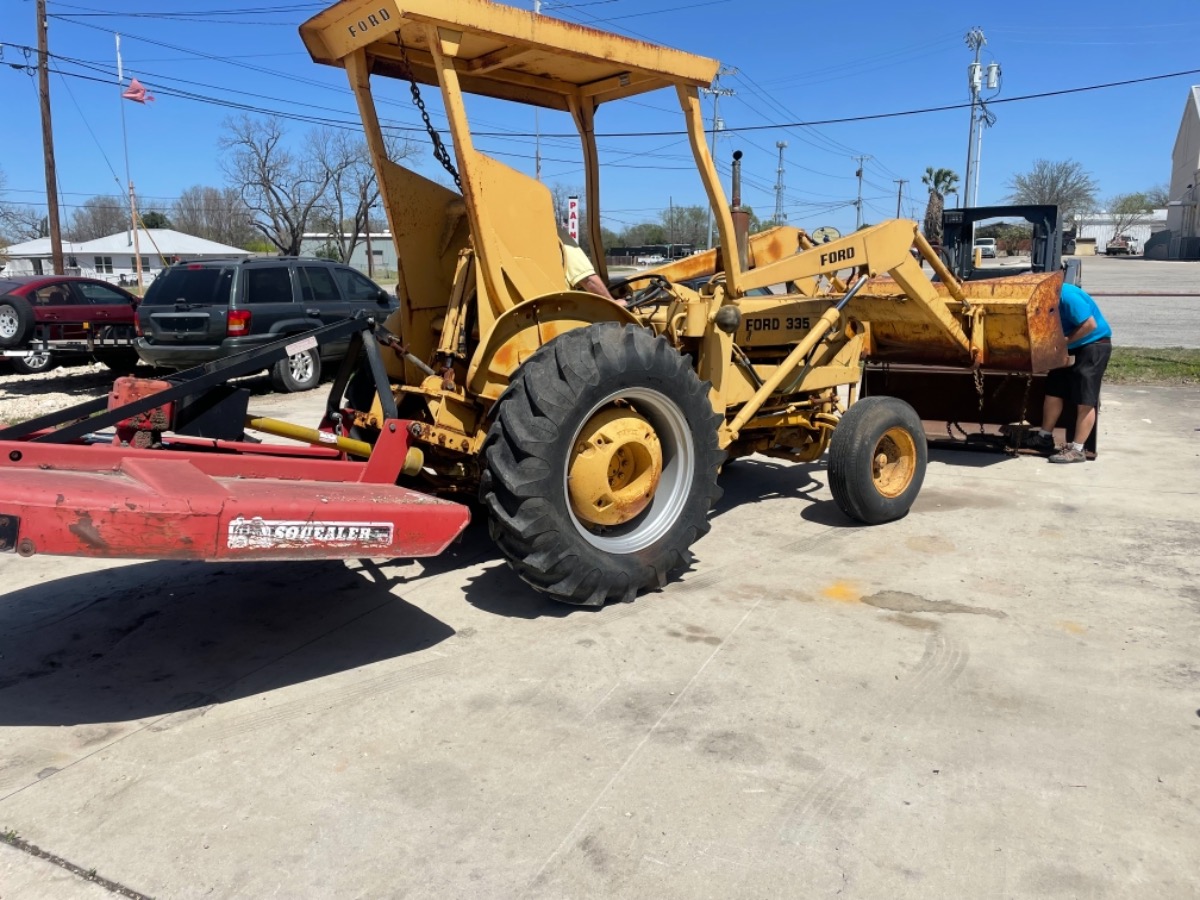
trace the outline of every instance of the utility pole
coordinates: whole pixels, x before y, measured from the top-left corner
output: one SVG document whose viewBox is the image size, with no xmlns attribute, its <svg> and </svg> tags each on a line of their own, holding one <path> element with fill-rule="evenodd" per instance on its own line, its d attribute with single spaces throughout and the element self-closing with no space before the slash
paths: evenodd
<svg viewBox="0 0 1200 900">
<path fill-rule="evenodd" d="M 903 195 L 903 189 L 908 180 L 905 179 L 894 179 L 893 181 L 899 185 L 898 190 L 897 205 L 896 218 L 901 218 L 901 206 Z"/>
<path fill-rule="evenodd" d="M 368 277 L 374 278 L 373 263 L 373 257 L 371 239 L 371 206 L 368 205 L 366 217 L 366 236 L 367 272 Z"/>
<path fill-rule="evenodd" d="M 59 275 L 65 274 L 59 213 L 56 167 L 54 153 L 48 74 L 48 46 L 46 0 L 37 0 L 36 6 L 37 26 L 39 91 L 48 212 L 52 262 L 54 274 Z"/>
<path fill-rule="evenodd" d="M 786 215 L 784 211 L 784 151 L 788 146 L 787 141 L 778 141 L 776 145 L 779 151 L 779 161 L 777 171 L 777 182 L 775 187 L 776 201 L 774 224 L 778 226 L 786 222 Z"/>
<path fill-rule="evenodd" d="M 542 172 L 540 148 L 540 116 L 539 107 L 534 106 L 535 122 L 535 178 L 540 182 L 542 178 Z M 533 0 L 533 7 L 535 15 L 541 15 L 541 4 L 542 0 Z"/>
<path fill-rule="evenodd" d="M 977 124 L 977 112 L 982 84 L 982 72 L 980 60 L 982 47 L 987 43 L 983 30 L 977 27 L 967 33 L 964 39 L 968 47 L 974 51 L 975 57 L 968 69 L 968 80 L 971 99 L 970 122 L 965 179 L 964 178 L 965 209 L 974 206 L 972 190 L 975 152 L 975 135 Z"/>
<path fill-rule="evenodd" d="M 994 61 L 986 67 L 986 74 L 981 63 L 981 51 L 987 40 L 981 28 L 973 28 L 965 37 L 966 44 L 975 54 L 974 61 L 968 66 L 968 82 L 971 95 L 971 111 L 966 174 L 964 181 L 964 207 L 969 208 L 978 205 L 979 176 L 982 145 L 983 128 L 992 126 L 996 120 L 980 94 L 984 86 L 991 91 L 999 90 L 1000 83 L 1000 64 Z"/>
<path fill-rule="evenodd" d="M 716 144 L 718 131 L 723 130 L 724 124 L 719 115 L 719 101 L 722 96 L 733 96 L 736 92 L 731 89 L 720 88 L 720 79 L 722 75 L 735 75 L 739 72 L 737 68 L 721 66 L 712 86 L 707 88 L 701 88 L 702 92 L 714 96 L 713 124 L 710 154 L 713 160 L 714 165 L 716 165 Z M 714 244 L 713 228 L 714 228 L 713 212 L 710 204 L 708 216 L 708 247 L 712 248 Z"/>
<path fill-rule="evenodd" d="M 856 203 L 857 217 L 856 228 L 861 228 L 863 224 L 862 205 L 862 190 L 864 174 L 864 166 L 866 161 L 873 158 L 867 155 L 852 157 L 857 160 L 859 165 L 856 174 L 858 181 L 858 187 Z"/>
</svg>

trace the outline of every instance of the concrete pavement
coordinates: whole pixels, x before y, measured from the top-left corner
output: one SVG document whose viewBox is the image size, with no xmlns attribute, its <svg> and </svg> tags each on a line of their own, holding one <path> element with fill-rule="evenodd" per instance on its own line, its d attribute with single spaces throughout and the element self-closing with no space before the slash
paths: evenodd
<svg viewBox="0 0 1200 900">
<path fill-rule="evenodd" d="M 130 564 L 0 556 L 0 827 L 133 891 L 160 897 L 448 896 L 887 897 L 1196 896 L 1200 842 L 1200 566 L 1195 528 L 1200 516 L 1200 391 L 1107 387 L 1098 462 L 1058 468 L 1039 460 L 935 451 L 917 508 L 900 523 L 853 528 L 830 500 L 824 468 L 753 459 L 728 469 L 712 530 L 697 546 L 697 567 L 663 591 L 594 612 L 559 606 L 530 593 L 496 556 L 479 522 L 449 554 L 426 563 Z M 94 890 L 15 850 L 0 847 L 0 896 L 84 897 Z"/>
</svg>

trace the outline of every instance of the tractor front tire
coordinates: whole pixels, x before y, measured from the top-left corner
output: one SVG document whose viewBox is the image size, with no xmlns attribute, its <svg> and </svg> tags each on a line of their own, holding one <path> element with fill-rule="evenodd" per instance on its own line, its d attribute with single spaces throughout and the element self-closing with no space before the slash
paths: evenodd
<svg viewBox="0 0 1200 900">
<path fill-rule="evenodd" d="M 830 487 L 838 507 L 849 517 L 866 524 L 880 524 L 901 518 L 907 514 L 919 493 L 925 474 L 928 456 L 927 443 L 920 418 L 911 406 L 898 398 L 878 396 L 860 399 L 851 406 L 835 428 L 830 444 L 828 469 Z"/>
<path fill-rule="evenodd" d="M 708 514 L 721 493 L 716 477 L 725 455 L 718 445 L 718 417 L 708 399 L 709 386 L 699 380 L 689 361 L 662 337 L 636 325 L 601 323 L 567 332 L 541 347 L 518 371 L 500 401 L 485 443 L 480 495 L 489 512 L 489 532 L 516 573 L 534 588 L 566 603 L 599 607 L 609 600 L 631 601 L 640 590 L 664 586 L 671 573 L 691 563 L 690 546 L 709 530 Z"/>
</svg>

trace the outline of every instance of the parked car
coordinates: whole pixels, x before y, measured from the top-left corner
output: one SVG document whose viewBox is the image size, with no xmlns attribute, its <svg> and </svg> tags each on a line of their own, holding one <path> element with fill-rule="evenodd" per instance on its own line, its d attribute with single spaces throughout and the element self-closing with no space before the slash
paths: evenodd
<svg viewBox="0 0 1200 900">
<path fill-rule="evenodd" d="M 973 247 L 981 251 L 981 257 L 995 259 L 997 255 L 996 250 L 996 240 L 993 238 L 976 238 Z"/>
<path fill-rule="evenodd" d="M 121 368 L 137 362 L 132 350 L 136 309 L 140 301 L 135 295 L 98 279 L 74 276 L 0 276 L 0 351 L 27 351 L 27 355 L 8 356 L 13 368 L 22 375 L 49 371 L 59 365 L 64 355 L 71 352 L 88 352 L 89 342 L 101 341 L 111 346 L 92 353 L 97 359 L 113 368 Z"/>
<path fill-rule="evenodd" d="M 161 272 L 147 292 L 137 314 L 137 352 L 146 363 L 167 368 L 185 369 L 364 313 L 384 319 L 398 306 L 395 298 L 361 273 L 346 265 L 319 259 L 278 257 L 250 259 L 220 259 L 179 263 Z M 322 364 L 339 360 L 347 353 L 348 340 L 304 351 L 273 366 L 271 380 L 277 390 L 288 392 L 312 389 L 319 383 Z"/>
</svg>

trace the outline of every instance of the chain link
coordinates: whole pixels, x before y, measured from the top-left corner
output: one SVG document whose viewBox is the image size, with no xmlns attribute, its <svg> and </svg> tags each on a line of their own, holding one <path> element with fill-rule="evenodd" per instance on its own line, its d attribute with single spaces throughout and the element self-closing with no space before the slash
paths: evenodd
<svg viewBox="0 0 1200 900">
<path fill-rule="evenodd" d="M 412 98 L 422 118 L 424 125 L 433 145 L 433 154 L 443 167 L 452 177 L 458 189 L 462 192 L 461 179 L 448 151 L 434 126 L 427 111 L 406 53 L 406 49 L 401 43 L 400 52 L 401 74 L 409 81 Z"/>
<path fill-rule="evenodd" d="M 985 392 L 984 391 L 984 378 L 981 366 L 976 366 L 973 370 L 975 388 L 978 396 L 979 417 L 980 427 L 980 435 L 985 432 L 984 420 Z"/>
</svg>

